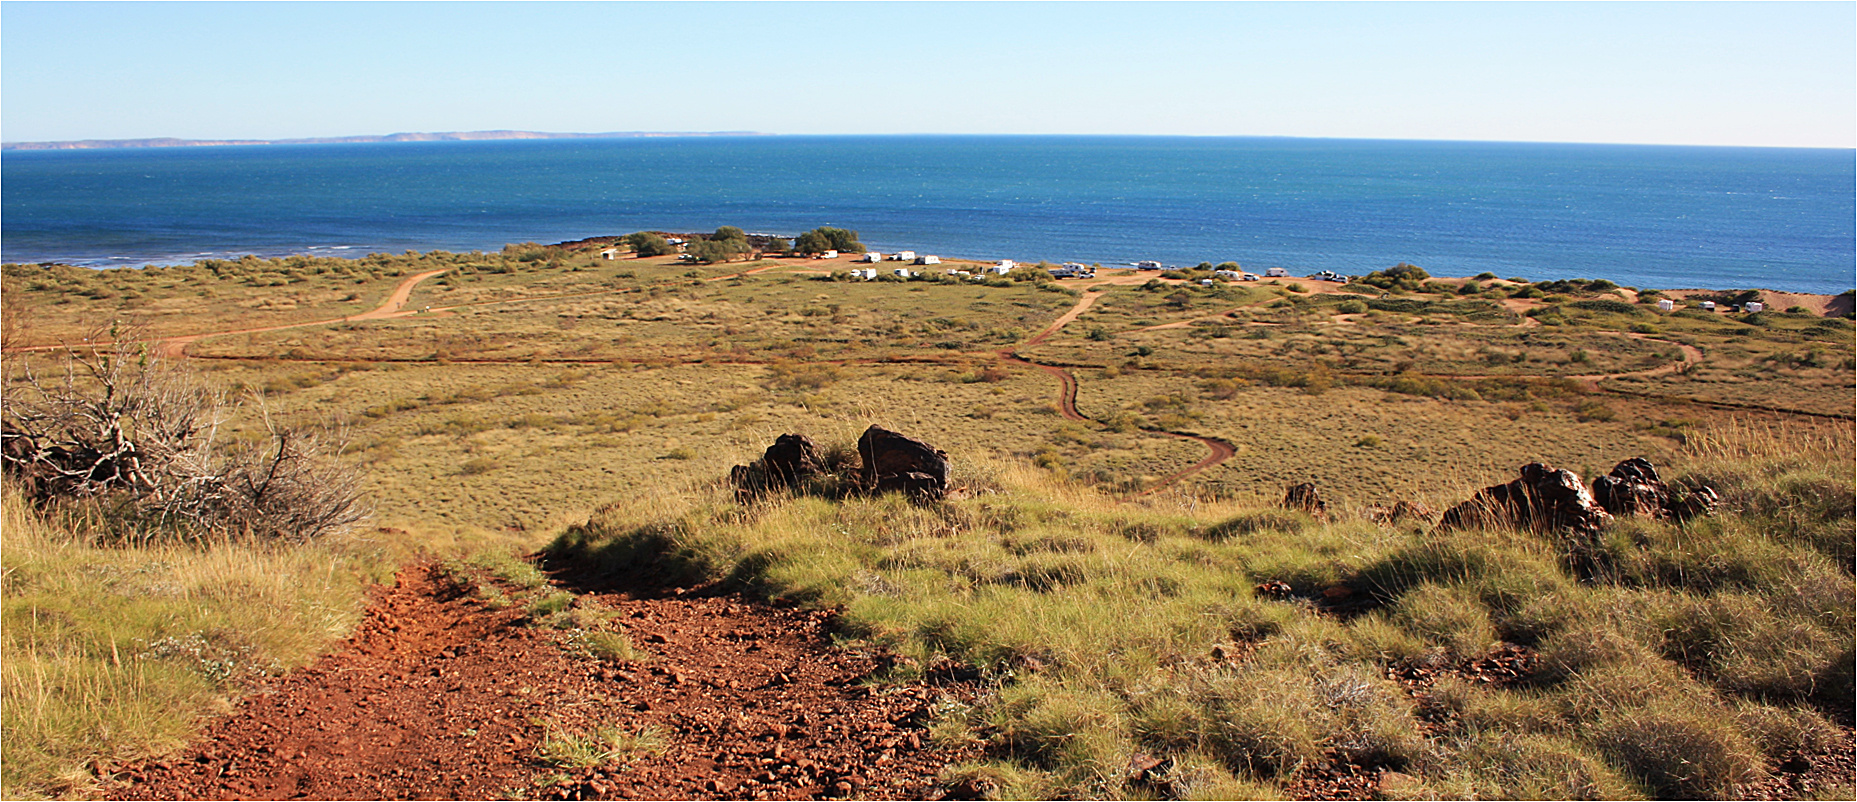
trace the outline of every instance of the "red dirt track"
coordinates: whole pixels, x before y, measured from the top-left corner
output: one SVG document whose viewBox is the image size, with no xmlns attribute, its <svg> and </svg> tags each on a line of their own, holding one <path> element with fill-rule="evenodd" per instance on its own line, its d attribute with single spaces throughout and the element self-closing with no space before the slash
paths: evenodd
<svg viewBox="0 0 1857 802">
<path fill-rule="evenodd" d="M 936 772 L 962 755 L 933 747 L 924 728 L 929 708 L 944 697 L 972 695 L 967 685 L 864 685 L 881 658 L 834 647 L 828 634 L 831 614 L 776 607 L 695 591 L 655 598 L 586 593 L 580 599 L 613 611 L 635 646 L 654 654 L 647 662 L 603 663 L 578 648 L 568 632 L 533 626 L 519 606 L 497 609 L 428 564 L 405 567 L 392 587 L 379 587 L 366 619 L 346 645 L 304 670 L 270 681 L 176 756 L 121 768 L 105 792 L 113 799 L 642 798 L 934 798 Z M 542 761 L 536 748 L 551 731 L 587 732 L 600 725 L 657 732 L 661 750 L 590 769 L 561 768 Z"/>
</svg>

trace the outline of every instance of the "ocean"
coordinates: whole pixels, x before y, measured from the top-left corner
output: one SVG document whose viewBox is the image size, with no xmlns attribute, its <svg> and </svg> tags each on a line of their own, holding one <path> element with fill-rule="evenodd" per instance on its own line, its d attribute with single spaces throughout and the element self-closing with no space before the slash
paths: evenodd
<svg viewBox="0 0 1857 802">
<path fill-rule="evenodd" d="M 789 236 L 821 224 L 854 229 L 873 250 L 907 249 L 949 257 L 1122 264 L 1151 259 L 1174 265 L 1235 261 L 1254 271 L 1280 265 L 1299 275 L 1324 269 L 1358 274 L 1408 261 L 1439 275 L 1499 274 L 1536 280 L 1580 277 L 1655 288 L 1756 288 L 1836 294 L 1857 284 L 1857 151 L 1837 150 L 1246 138 L 1055 136 L 747 136 L 247 146 L 0 152 L 0 259 L 9 262 L 59 262 L 94 267 L 186 263 L 197 259 L 302 254 L 348 256 L 409 250 L 496 250 L 508 243 L 561 241 L 644 230 L 707 231 L 723 225 Z"/>
</svg>

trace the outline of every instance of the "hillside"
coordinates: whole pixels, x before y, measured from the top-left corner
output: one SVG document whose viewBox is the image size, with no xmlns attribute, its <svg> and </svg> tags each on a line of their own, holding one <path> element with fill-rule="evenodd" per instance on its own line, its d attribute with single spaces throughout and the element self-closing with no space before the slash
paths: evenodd
<svg viewBox="0 0 1857 802">
<path fill-rule="evenodd" d="M 247 260 L 128 272 L 6 265 L 4 293 L 8 392 L 61 369 L 60 345 L 147 341 L 146 357 L 248 395 L 218 432 L 235 449 L 283 421 L 336 427 L 377 511 L 365 528 L 297 545 L 130 536 L 107 508 L 39 510 L 9 493 L 6 558 L 6 795 L 65 793 L 133 798 L 309 796 L 1195 798 L 1824 798 L 1850 794 L 1854 330 L 1831 298 L 1751 314 L 1658 309 L 1656 293 L 1595 283 L 1449 279 L 1388 286 L 1115 271 L 1061 283 L 1034 268 L 977 282 L 946 274 L 856 282 L 849 260 L 771 259 L 703 266 L 530 243 L 493 253 Z M 1647 457 L 1675 488 L 1713 487 L 1721 511 L 1689 521 L 1621 519 L 1587 541 L 1551 527 L 1441 531 L 1437 513 L 1539 461 L 1594 479 L 1629 457 Z M 783 433 L 801 432 L 839 456 L 873 423 L 947 451 L 954 491 L 942 500 L 784 493 L 743 501 L 724 480 Z M 1327 500 L 1321 515 L 1281 508 L 1286 487 L 1307 481 Z"/>
</svg>

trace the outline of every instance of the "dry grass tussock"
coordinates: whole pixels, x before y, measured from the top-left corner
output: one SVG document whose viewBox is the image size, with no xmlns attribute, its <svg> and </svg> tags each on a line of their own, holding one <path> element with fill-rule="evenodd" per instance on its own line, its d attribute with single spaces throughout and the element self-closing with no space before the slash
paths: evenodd
<svg viewBox="0 0 1857 802">
<path fill-rule="evenodd" d="M 976 670 L 997 689 L 970 706 L 949 706 L 933 726 L 940 740 L 984 743 L 987 757 L 950 773 L 1007 797 L 1275 795 L 1325 761 L 1401 770 L 1412 778 L 1391 794 L 1411 797 L 1732 798 L 1794 751 L 1826 747 L 1851 708 L 1853 576 L 1832 541 L 1851 532 L 1849 433 L 1812 427 L 1731 431 L 1698 439 L 1671 473 L 1681 482 L 1707 476 L 1740 506 L 1689 526 L 1628 521 L 1603 546 L 1597 569 L 1577 567 L 1561 538 L 1522 532 L 1416 533 L 1350 518 L 1324 524 L 1296 514 L 1182 492 L 1134 505 L 1014 459 L 970 465 L 969 496 L 927 505 L 889 497 L 838 500 L 777 496 L 741 507 L 718 485 L 688 485 L 612 505 L 559 537 L 549 551 L 588 570 L 637 571 L 681 581 L 717 581 L 760 595 L 844 607 L 844 635 L 895 650 L 897 678 Z M 1535 672 L 1506 686 L 1458 681 L 1453 668 L 1517 646 L 1539 656 Z M 1443 674 L 1417 695 L 1387 678 L 1415 666 Z M 1164 777 L 1133 777 L 1127 766 L 1144 754 L 1173 760 Z M 1340 587 L 1359 601 L 1345 617 L 1324 612 L 1325 591 Z M 1288 598 L 1267 597 L 1254 588 L 1267 580 L 1289 585 Z"/>
<path fill-rule="evenodd" d="M 187 544 L 163 542 L 128 548 L 98 544 L 62 518 L 45 516 L 9 486 L 0 505 L 0 535 L 4 565 L 0 679 L 5 753 L 0 796 L 20 798 L 51 794 L 87 794 L 96 772 L 115 762 L 161 753 L 183 744 L 200 718 L 221 711 L 250 679 L 302 665 L 351 629 L 358 618 L 362 586 L 377 577 L 374 559 L 351 544 L 284 545 L 225 539 Z"/>
</svg>

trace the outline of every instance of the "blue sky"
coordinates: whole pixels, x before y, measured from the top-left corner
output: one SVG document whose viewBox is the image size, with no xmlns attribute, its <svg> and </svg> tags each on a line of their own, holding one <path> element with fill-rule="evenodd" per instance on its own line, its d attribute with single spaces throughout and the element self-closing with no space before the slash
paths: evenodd
<svg viewBox="0 0 1857 802">
<path fill-rule="evenodd" d="M 4 2 L 0 4 L 0 137 L 7 141 L 128 138 L 272 138 L 494 129 L 589 132 L 750 130 L 787 134 L 932 133 L 1150 134 L 1604 142 L 1852 148 L 1857 142 L 1857 3 L 1117 3 L 772 3 L 498 3 L 486 2 L 184 3 Z"/>
</svg>

